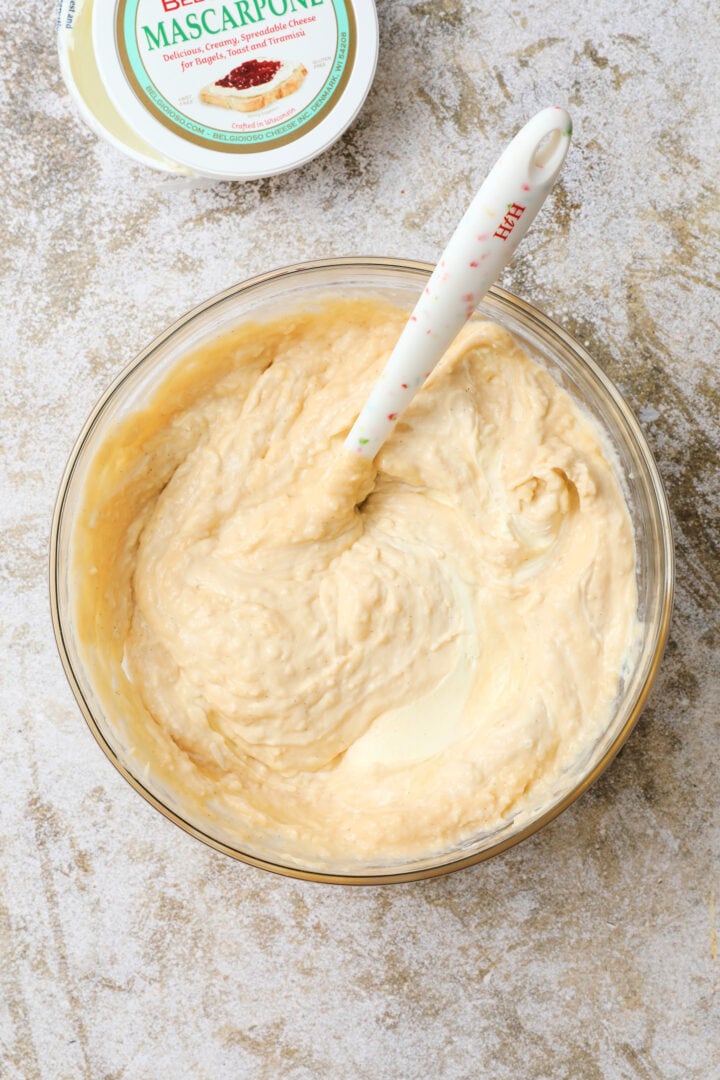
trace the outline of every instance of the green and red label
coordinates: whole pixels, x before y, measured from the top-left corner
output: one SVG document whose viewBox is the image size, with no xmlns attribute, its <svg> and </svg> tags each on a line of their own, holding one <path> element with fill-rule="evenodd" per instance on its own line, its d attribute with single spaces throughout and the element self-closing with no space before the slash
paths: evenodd
<svg viewBox="0 0 720 1080">
<path fill-rule="evenodd" d="M 116 18 L 116 35 L 123 71 L 139 102 L 168 129 L 199 146 L 233 152 L 264 151 L 293 141 L 318 124 L 332 108 L 347 83 L 355 58 L 355 29 L 351 5 L 339 0 L 235 0 L 221 5 L 213 0 L 119 0 Z"/>
</svg>

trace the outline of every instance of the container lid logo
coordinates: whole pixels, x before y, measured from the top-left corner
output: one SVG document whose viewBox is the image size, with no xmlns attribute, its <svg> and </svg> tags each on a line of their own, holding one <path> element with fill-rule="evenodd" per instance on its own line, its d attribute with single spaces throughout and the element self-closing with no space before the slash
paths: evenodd
<svg viewBox="0 0 720 1080">
<path fill-rule="evenodd" d="M 235 0 L 221 5 L 213 0 L 120 0 L 116 12 L 115 36 L 122 70 L 139 103 L 165 128 L 195 145 L 228 153 L 254 153 L 289 144 L 316 126 L 333 108 L 348 83 L 356 56 L 356 35 L 353 8 L 342 0 Z"/>
</svg>

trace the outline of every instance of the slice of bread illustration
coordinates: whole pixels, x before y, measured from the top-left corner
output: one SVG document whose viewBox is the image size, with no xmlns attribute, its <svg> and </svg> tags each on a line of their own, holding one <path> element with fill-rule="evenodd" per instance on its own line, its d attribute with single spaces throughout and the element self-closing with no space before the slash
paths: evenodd
<svg viewBox="0 0 720 1080">
<path fill-rule="evenodd" d="M 288 96 L 298 90 L 308 73 L 304 65 L 264 59 L 254 59 L 245 62 L 231 71 L 221 79 L 203 88 L 200 92 L 200 100 L 205 103 L 243 112 L 250 112 L 262 109 L 280 99 Z"/>
</svg>

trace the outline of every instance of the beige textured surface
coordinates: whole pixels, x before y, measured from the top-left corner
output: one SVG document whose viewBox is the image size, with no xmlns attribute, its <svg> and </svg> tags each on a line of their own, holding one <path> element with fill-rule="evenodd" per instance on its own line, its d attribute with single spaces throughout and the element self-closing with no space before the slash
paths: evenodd
<svg viewBox="0 0 720 1080">
<path fill-rule="evenodd" d="M 0 1076 L 137 1080 L 361 1078 L 713 1078 L 720 1075 L 720 1006 L 716 911 L 720 904 L 717 754 L 719 731 L 718 376 L 717 18 L 705 0 L 502 5 L 387 0 L 379 5 L 382 46 L 377 80 L 359 122 L 332 151 L 295 174 L 246 186 L 164 178 L 128 163 L 81 127 L 58 75 L 49 5 L 4 5 L 3 19 L 13 47 L 4 62 L 2 239 L 5 309 L 2 336 L 2 692 L 0 942 Z M 488 864 L 427 884 L 352 890 L 293 883 L 233 863 L 184 835 L 144 803 L 111 768 L 88 733 L 64 680 L 52 639 L 46 589 L 47 537 L 56 485 L 77 431 L 99 392 L 133 353 L 183 310 L 233 281 L 282 262 L 333 254 L 374 253 L 433 258 L 501 144 L 537 107 L 567 101 L 577 122 L 574 148 L 551 207 L 531 232 L 505 285 L 554 314 L 587 344 L 640 414 L 666 480 L 678 530 L 679 585 L 672 639 L 653 699 L 624 751 L 593 790 L 541 834 Z"/>
</svg>

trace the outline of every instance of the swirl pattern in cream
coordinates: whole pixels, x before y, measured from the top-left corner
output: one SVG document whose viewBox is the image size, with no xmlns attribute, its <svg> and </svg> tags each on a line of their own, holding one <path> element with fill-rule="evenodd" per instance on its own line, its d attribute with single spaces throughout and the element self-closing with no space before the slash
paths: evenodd
<svg viewBox="0 0 720 1080">
<path fill-rule="evenodd" d="M 170 478 L 132 527 L 130 628 L 124 643 L 124 668 L 140 696 L 167 767 L 189 797 L 236 823 L 239 835 L 260 831 L 282 850 L 368 860 L 436 852 L 492 827 L 541 799 L 605 729 L 637 629 L 634 539 L 625 498 L 598 430 L 567 393 L 498 326 L 478 321 L 467 327 L 408 410 L 374 464 L 351 456 L 341 445 L 402 324 L 402 313 L 385 305 L 347 300 L 255 329 L 222 377 L 164 425 L 140 467 Z"/>
</svg>

